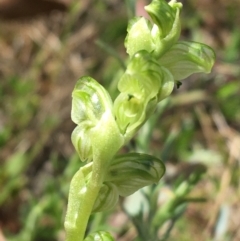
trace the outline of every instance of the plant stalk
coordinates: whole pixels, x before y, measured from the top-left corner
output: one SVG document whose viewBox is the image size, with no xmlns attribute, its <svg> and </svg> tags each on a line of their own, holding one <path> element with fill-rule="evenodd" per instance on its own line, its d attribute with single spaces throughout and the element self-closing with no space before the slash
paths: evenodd
<svg viewBox="0 0 240 241">
<path fill-rule="evenodd" d="M 76 222 L 75 224 L 75 228 L 70 230 L 66 230 L 66 241 L 83 241 L 87 227 L 88 221 L 90 217 L 95 201 L 97 197 L 103 181 L 105 173 L 105 168 L 106 170 L 104 163 L 99 160 L 94 162 L 93 161 L 93 166 L 92 175 L 87 185 L 86 191 L 83 197 L 79 202 L 81 202 L 81 204 L 79 207 L 77 214 Z"/>
</svg>

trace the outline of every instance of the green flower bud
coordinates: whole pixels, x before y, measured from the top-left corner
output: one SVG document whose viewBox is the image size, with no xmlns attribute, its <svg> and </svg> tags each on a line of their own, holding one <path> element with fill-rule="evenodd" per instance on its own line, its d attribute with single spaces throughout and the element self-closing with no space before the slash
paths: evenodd
<svg viewBox="0 0 240 241">
<path fill-rule="evenodd" d="M 175 43 L 176 43 L 179 38 L 181 30 L 181 25 L 179 16 L 182 5 L 181 3 L 177 3 L 176 0 L 173 0 L 168 3 L 164 0 L 153 0 L 149 5 L 144 8 L 148 13 L 152 19 L 155 24 L 152 30 L 152 35 L 154 43 L 156 48 L 153 54 L 157 59 L 164 53 Z"/>
<path fill-rule="evenodd" d="M 173 0 L 169 4 L 164 0 L 154 0 L 151 4 L 145 7 L 146 10 L 152 19 L 154 24 L 142 17 L 133 19 L 129 24 L 127 29 L 128 33 L 125 41 L 125 45 L 128 54 L 132 57 L 136 53 L 141 50 L 145 50 L 149 53 L 158 58 L 170 48 L 178 39 L 180 34 L 181 28 L 179 16 L 182 4 L 177 2 Z"/>
<path fill-rule="evenodd" d="M 189 42 L 183 41 L 177 43 L 173 45 L 169 51 L 161 57 L 159 61 L 161 65 L 165 67 L 170 71 L 173 76 L 175 80 L 180 80 L 185 78 L 194 73 L 202 72 L 209 73 L 213 66 L 215 59 L 215 55 L 213 50 L 208 46 L 204 44 L 193 42 Z"/>
<path fill-rule="evenodd" d="M 85 241 L 114 241 L 114 240 L 110 233 L 109 232 L 101 231 L 97 231 L 99 232 L 95 232 L 87 236 L 84 240 Z"/>
<path fill-rule="evenodd" d="M 120 196 L 126 196 L 130 195 L 135 192 L 139 189 L 145 186 L 153 184 L 158 182 L 163 175 L 165 171 L 165 167 L 162 161 L 155 157 L 150 155 L 145 154 L 133 153 L 122 155 L 116 157 L 112 160 L 106 176 L 105 178 L 105 182 L 110 182 L 116 186 Z"/>
<path fill-rule="evenodd" d="M 145 6 L 145 10 L 147 11 L 154 23 L 158 26 L 159 30 L 159 35 L 161 39 L 162 39 L 168 36 L 172 29 L 174 25 L 175 24 L 179 24 L 179 10 L 181 9 L 182 5 L 181 3 L 177 3 L 176 0 L 170 1 L 172 2 L 167 3 L 166 0 L 154 0 L 147 6 Z M 176 19 L 177 17 L 177 23 L 175 23 Z M 178 35 L 179 33 L 179 28 L 178 30 Z"/>
<path fill-rule="evenodd" d="M 125 40 L 125 46 L 129 55 L 132 56 L 136 53 L 141 50 L 145 50 L 149 52 L 149 53 L 153 52 L 155 48 L 155 44 L 151 35 L 152 25 L 152 23 L 148 20 L 143 17 L 139 18 L 136 17 L 129 22 L 128 28 L 127 30 L 128 34 Z"/>
</svg>

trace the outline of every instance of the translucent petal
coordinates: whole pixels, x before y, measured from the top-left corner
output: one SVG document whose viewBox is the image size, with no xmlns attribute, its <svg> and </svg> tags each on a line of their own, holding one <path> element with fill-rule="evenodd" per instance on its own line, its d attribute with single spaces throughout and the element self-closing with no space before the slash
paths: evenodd
<svg viewBox="0 0 240 241">
<path fill-rule="evenodd" d="M 116 185 L 121 196 L 126 196 L 130 195 L 135 192 L 139 189 L 145 186 L 158 182 L 163 175 L 165 171 L 165 167 L 162 161 L 155 157 L 150 155 L 145 154 L 133 153 L 128 154 L 115 157 L 112 161 L 105 179 L 106 182 L 110 182 Z"/>
<path fill-rule="evenodd" d="M 109 182 L 106 182 L 105 184 L 104 182 L 99 192 L 98 196 L 96 200 L 93 208 L 93 212 L 98 212 L 110 210 L 114 208 L 117 203 L 119 199 L 119 195 L 117 187 L 113 184 Z"/>
<path fill-rule="evenodd" d="M 71 116 L 74 123 L 79 124 L 83 121 L 91 121 L 94 127 L 103 114 L 107 109 L 112 109 L 112 102 L 111 98 L 106 90 L 96 81 L 92 77 L 84 77 L 80 78 L 76 84 L 72 94 L 72 107 Z"/>
<path fill-rule="evenodd" d="M 81 161 L 92 160 L 92 146 L 90 136 L 90 130 L 89 126 L 83 125 L 79 126 L 77 126 L 72 133 L 71 139 L 74 146 L 80 157 Z"/>
<path fill-rule="evenodd" d="M 211 70 L 214 63 L 215 57 L 214 51 L 208 46 L 204 44 L 193 42 L 188 42 L 182 41 L 184 42 L 179 42 L 172 46 L 170 50 L 160 58 L 160 64 L 168 69 L 172 74 L 175 80 L 181 80 L 185 78 L 194 73 L 202 72 L 209 73 Z"/>
<path fill-rule="evenodd" d="M 145 113 L 146 103 L 142 102 L 142 100 L 135 97 L 134 96 L 123 93 L 117 97 L 117 98 L 114 103 L 114 110 L 117 122 L 120 130 L 122 134 L 124 134 L 131 131 L 142 123 L 145 119 Z"/>
</svg>

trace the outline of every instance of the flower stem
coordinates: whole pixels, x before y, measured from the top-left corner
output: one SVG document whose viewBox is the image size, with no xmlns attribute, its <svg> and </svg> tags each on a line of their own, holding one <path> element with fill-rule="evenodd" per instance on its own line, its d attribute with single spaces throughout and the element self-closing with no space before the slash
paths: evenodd
<svg viewBox="0 0 240 241">
<path fill-rule="evenodd" d="M 81 199 L 79 200 L 80 204 L 76 214 L 77 216 L 73 229 L 66 229 L 66 241 L 83 241 L 84 239 L 85 234 L 89 218 L 91 214 L 95 201 L 97 197 L 102 184 L 105 173 L 105 168 L 104 162 L 98 161 L 94 162 L 94 163 L 92 171 L 92 175 L 87 185 L 86 190 Z"/>
</svg>

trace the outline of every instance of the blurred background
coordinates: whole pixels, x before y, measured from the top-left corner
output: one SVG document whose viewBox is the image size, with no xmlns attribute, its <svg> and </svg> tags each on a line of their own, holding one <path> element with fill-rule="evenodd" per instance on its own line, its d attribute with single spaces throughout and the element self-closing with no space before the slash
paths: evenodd
<svg viewBox="0 0 240 241">
<path fill-rule="evenodd" d="M 137 15 L 144 15 L 143 6 L 150 2 L 146 0 L 98 0 L 94 1 L 86 0 L 0 0 L 0 241 L 12 240 L 21 241 L 64 241 L 63 223 L 66 210 L 69 183 L 73 175 L 82 164 L 78 158 L 71 143 L 71 133 L 74 127 L 70 117 L 71 105 L 71 93 L 78 78 L 84 75 L 90 75 L 106 87 L 114 97 L 116 90 L 116 74 L 127 57 L 124 46 L 128 19 L 134 15 L 134 8 Z M 204 172 L 187 195 L 191 197 L 196 197 L 202 202 L 189 202 L 171 231 L 170 240 L 187 241 L 223 240 L 240 241 L 240 54 L 240 0 L 182 0 L 183 7 L 181 15 L 182 23 L 182 40 L 190 40 L 204 43 L 212 47 L 216 54 L 216 62 L 211 74 L 196 74 L 183 81 L 182 87 L 174 90 L 173 95 L 161 104 L 154 117 L 146 125 L 126 148 L 129 151 L 144 151 L 163 159 L 167 169 L 165 177 L 161 182 L 159 189 L 164 200 L 172 197 L 174 188 L 179 177 L 187 178 L 193 173 Z M 138 240 L 138 230 L 131 215 L 119 205 L 115 210 L 92 217 L 91 228 L 110 230 L 118 241 Z M 122 199 L 120 203 L 125 204 L 127 200 Z"/>
</svg>

